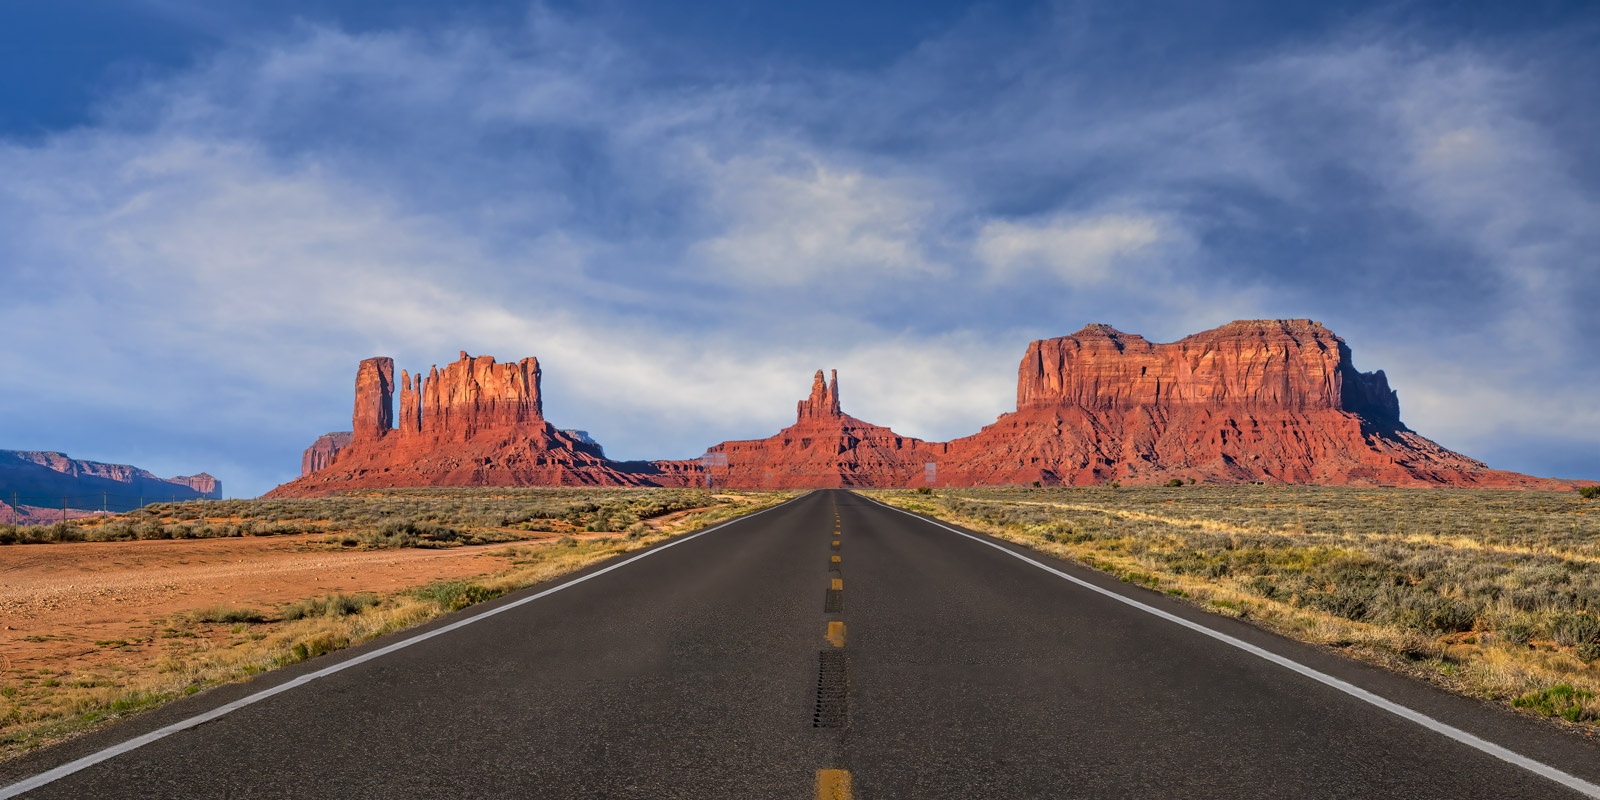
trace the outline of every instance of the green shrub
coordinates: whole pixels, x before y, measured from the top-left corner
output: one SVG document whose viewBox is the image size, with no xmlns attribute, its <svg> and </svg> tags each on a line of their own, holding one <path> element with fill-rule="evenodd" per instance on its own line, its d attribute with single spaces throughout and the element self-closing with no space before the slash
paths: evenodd
<svg viewBox="0 0 1600 800">
<path fill-rule="evenodd" d="M 257 623 L 266 621 L 266 616 L 261 612 L 252 609 L 242 608 L 232 608 L 224 606 L 216 606 L 209 608 L 192 612 L 192 619 L 197 622 L 208 623 Z"/>
<path fill-rule="evenodd" d="M 416 596 L 421 599 L 434 601 L 453 611 L 498 597 L 505 592 L 466 581 L 449 581 L 432 584 L 417 590 Z"/>
<path fill-rule="evenodd" d="M 926 486 L 925 486 L 915 488 L 915 493 L 921 495 L 928 495 L 932 494 L 932 489 Z"/>
<path fill-rule="evenodd" d="M 1600 640 L 1600 620 L 1590 615 L 1581 613 L 1560 613 L 1552 616 L 1548 623 L 1550 634 L 1557 644 L 1564 646 L 1575 646 Z"/>
<path fill-rule="evenodd" d="M 1179 478 L 1173 478 L 1166 482 L 1163 486 L 1170 488 L 1180 487 L 1185 485 L 1184 481 Z"/>
<path fill-rule="evenodd" d="M 1594 499 L 1600 496 L 1600 486 L 1587 486 L 1579 488 L 1578 492 L 1581 498 L 1587 500 Z"/>
<path fill-rule="evenodd" d="M 350 644 L 348 637 L 337 636 L 329 632 L 322 632 L 306 638 L 294 644 L 291 649 L 292 661 L 303 661 L 344 648 Z"/>
<path fill-rule="evenodd" d="M 324 598 L 313 598 L 290 605 L 282 611 L 281 618 L 285 620 L 296 620 L 304 618 L 321 616 L 338 617 L 358 613 L 381 602 L 381 598 L 374 595 L 351 595 L 337 594 Z"/>
<path fill-rule="evenodd" d="M 1526 709 L 1542 716 L 1560 716 L 1570 722 L 1577 722 L 1587 717 L 1581 703 L 1593 697 L 1591 692 L 1575 689 L 1569 684 L 1560 684 L 1545 690 L 1529 692 L 1511 702 L 1514 707 Z"/>
<path fill-rule="evenodd" d="M 1496 634 L 1496 638 L 1510 644 L 1525 645 L 1533 638 L 1534 632 L 1532 626 L 1520 623 L 1512 623 L 1506 625 Z"/>
</svg>

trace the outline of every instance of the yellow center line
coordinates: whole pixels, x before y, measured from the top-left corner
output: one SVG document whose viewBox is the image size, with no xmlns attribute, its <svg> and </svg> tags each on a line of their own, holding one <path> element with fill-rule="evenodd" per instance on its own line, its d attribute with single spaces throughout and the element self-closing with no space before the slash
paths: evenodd
<svg viewBox="0 0 1600 800">
<path fill-rule="evenodd" d="M 816 784 L 816 800 L 852 800 L 851 774 L 846 770 L 835 769 L 821 769 L 817 771 Z"/>
<path fill-rule="evenodd" d="M 836 555 L 831 557 L 831 561 L 834 563 L 841 563 L 841 556 Z"/>
<path fill-rule="evenodd" d="M 835 540 L 831 543 L 834 547 L 838 547 L 840 544 L 839 540 Z"/>
<path fill-rule="evenodd" d="M 840 621 L 832 621 L 828 623 L 826 638 L 833 646 L 841 648 L 845 646 L 846 638 L 846 631 L 845 624 Z"/>
<path fill-rule="evenodd" d="M 843 591 L 843 583 L 842 579 L 832 579 L 831 589 L 836 590 Z"/>
</svg>

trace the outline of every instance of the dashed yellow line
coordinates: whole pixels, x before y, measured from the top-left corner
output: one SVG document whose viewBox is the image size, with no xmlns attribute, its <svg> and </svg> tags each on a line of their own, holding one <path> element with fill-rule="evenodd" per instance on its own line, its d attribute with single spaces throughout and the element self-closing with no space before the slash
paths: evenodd
<svg viewBox="0 0 1600 800">
<path fill-rule="evenodd" d="M 822 769 L 817 771 L 816 786 L 816 800 L 852 800 L 851 774 L 846 770 L 836 769 Z"/>
<path fill-rule="evenodd" d="M 831 586 L 832 589 L 842 591 L 843 589 L 843 583 L 842 579 L 832 579 Z"/>
<path fill-rule="evenodd" d="M 831 557 L 831 563 L 841 563 L 841 556 L 836 555 Z"/>
<path fill-rule="evenodd" d="M 840 621 L 830 621 L 828 625 L 826 639 L 835 647 L 841 648 L 845 646 L 846 640 L 846 631 L 845 624 Z"/>
</svg>

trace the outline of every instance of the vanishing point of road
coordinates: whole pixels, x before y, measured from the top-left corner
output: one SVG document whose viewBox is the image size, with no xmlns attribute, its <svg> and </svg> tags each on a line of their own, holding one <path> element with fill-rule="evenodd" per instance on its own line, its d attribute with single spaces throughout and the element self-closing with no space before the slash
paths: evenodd
<svg viewBox="0 0 1600 800">
<path fill-rule="evenodd" d="M 845 490 L 828 490 L 557 579 L 400 634 L 202 694 L 0 766 L 0 798 L 264 797 L 791 798 L 1556 798 L 1600 796 L 1600 746 L 1539 722 L 1303 645 L 1062 561 L 887 507 Z"/>
</svg>

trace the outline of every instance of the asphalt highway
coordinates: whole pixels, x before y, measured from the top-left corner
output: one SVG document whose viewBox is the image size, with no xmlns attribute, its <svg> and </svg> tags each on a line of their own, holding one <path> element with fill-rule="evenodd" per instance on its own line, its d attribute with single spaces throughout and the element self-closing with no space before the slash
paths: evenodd
<svg viewBox="0 0 1600 800">
<path fill-rule="evenodd" d="M 0 788 L 69 765 L 22 796 L 30 798 L 216 797 L 857 798 L 1553 798 L 1585 796 L 1584 782 L 1600 782 L 1600 747 L 1551 726 L 1344 659 L 1021 548 L 960 533 L 845 491 L 819 491 L 757 515 L 494 601 L 406 633 L 205 693 L 0 767 Z M 1432 728 L 1308 674 L 1339 680 L 1434 723 Z M 128 741 L 209 712 L 216 717 L 130 748 Z M 1515 764 L 1440 730 L 1453 730 L 1530 761 Z M 274 687 L 279 693 L 233 707 Z"/>
</svg>

